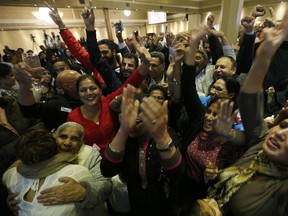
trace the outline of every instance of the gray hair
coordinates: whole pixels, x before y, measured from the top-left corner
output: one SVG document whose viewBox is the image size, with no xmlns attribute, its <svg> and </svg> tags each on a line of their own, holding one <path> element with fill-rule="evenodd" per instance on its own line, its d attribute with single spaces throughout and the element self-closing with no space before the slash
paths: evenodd
<svg viewBox="0 0 288 216">
<path fill-rule="evenodd" d="M 77 129 L 80 133 L 81 142 L 82 140 L 83 142 L 84 134 L 84 130 L 83 126 L 75 122 L 66 122 L 62 124 L 61 124 L 54 133 L 54 136 L 57 138 L 61 132 L 65 129 L 69 127 L 76 127 Z"/>
</svg>

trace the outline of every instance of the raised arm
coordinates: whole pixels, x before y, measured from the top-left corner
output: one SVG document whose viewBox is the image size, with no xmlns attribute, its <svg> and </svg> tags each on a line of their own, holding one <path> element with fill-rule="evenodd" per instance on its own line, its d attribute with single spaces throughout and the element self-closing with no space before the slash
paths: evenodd
<svg viewBox="0 0 288 216">
<path fill-rule="evenodd" d="M 254 27 L 255 19 L 256 18 L 247 16 L 240 20 L 242 25 L 245 29 L 245 31 L 241 37 L 241 42 L 240 47 L 237 58 L 237 74 L 244 73 L 248 73 L 252 65 L 253 60 L 255 51 L 255 42 L 256 34 L 254 30 Z"/>
<path fill-rule="evenodd" d="M 33 74 L 37 74 L 39 72 L 44 71 L 44 68 L 31 68 L 27 65 L 24 63 L 19 63 L 14 66 L 14 70 L 15 76 L 19 84 L 18 99 L 19 104 L 25 106 L 30 106 L 36 103 L 33 93 L 32 88 L 33 78 Z"/>
<path fill-rule="evenodd" d="M 127 88 L 124 88 L 123 91 L 121 107 L 120 127 L 116 135 L 110 144 L 106 147 L 104 156 L 101 162 L 101 171 L 103 175 L 107 177 L 111 177 L 119 173 L 121 169 L 123 160 L 125 153 L 125 148 L 126 142 L 128 138 L 129 133 L 136 123 L 136 120 L 138 115 L 139 101 L 135 101 L 134 96 L 134 92 L 136 89 L 128 84 Z"/>
<path fill-rule="evenodd" d="M 217 61 L 223 54 L 222 46 L 218 37 L 212 34 L 211 33 L 208 37 L 208 39 L 210 46 L 212 60 L 212 64 L 215 65 Z M 213 26 L 213 24 L 215 20 L 215 16 L 212 14 L 210 14 L 207 18 L 206 24 L 207 22 L 207 28 L 211 30 L 215 30 Z M 204 34 L 203 37 L 205 36 Z"/>
<path fill-rule="evenodd" d="M 190 121 L 192 123 L 199 123 L 200 118 L 202 118 L 205 111 L 205 109 L 200 100 L 196 90 L 195 77 L 195 55 L 198 48 L 198 45 L 200 41 L 203 37 L 204 35 L 208 34 L 208 29 L 205 27 L 203 27 L 198 30 L 192 31 L 189 50 L 186 55 L 184 64 L 182 70 L 183 68 L 181 79 L 181 92 L 184 102 L 185 107 Z"/>
<path fill-rule="evenodd" d="M 67 46 L 71 53 L 82 65 L 86 67 L 90 70 L 93 71 L 93 75 L 97 78 L 101 85 L 105 83 L 104 82 L 102 78 L 98 73 L 93 65 L 90 61 L 89 57 L 89 53 L 86 50 L 73 35 L 69 29 L 67 28 L 59 14 L 59 13 L 54 0 L 53 1 L 53 7 L 51 6 L 46 2 L 45 3 L 46 5 L 50 10 L 49 14 L 51 18 L 58 27 L 60 31 L 60 34 L 63 40 Z"/>
<path fill-rule="evenodd" d="M 181 98 L 181 75 L 182 67 L 181 65 L 184 58 L 186 54 L 187 50 L 185 47 L 185 44 L 181 43 L 179 43 L 175 45 L 171 60 L 170 59 L 170 63 L 166 73 L 168 81 L 168 84 L 169 90 L 172 100 L 176 102 L 180 100 Z"/>
<path fill-rule="evenodd" d="M 130 53 L 131 52 L 127 46 L 124 40 L 122 35 L 122 31 L 117 31 L 116 34 L 117 40 L 118 38 L 118 46 L 120 50 L 121 55 L 123 56 L 127 53 Z"/>
<path fill-rule="evenodd" d="M 257 50 L 256 55 L 255 61 L 251 68 L 249 75 L 247 78 L 241 91 L 245 93 L 257 93 L 261 91 L 263 82 L 270 65 L 273 57 L 277 50 L 284 41 L 288 39 L 288 12 L 286 11 L 284 18 L 280 25 L 276 28 L 266 29 L 264 35 L 264 40 L 261 44 Z"/>
<path fill-rule="evenodd" d="M 266 75 L 270 66 L 272 59 L 277 50 L 280 46 L 288 37 L 288 12 L 286 9 L 286 12 L 281 23 L 275 28 L 266 29 L 264 33 L 264 39 L 257 50 L 255 60 L 248 75 L 242 88 L 239 97 L 239 108 L 240 106 L 242 120 L 244 125 L 246 138 L 247 142 L 251 141 L 256 136 L 255 131 L 259 135 L 259 131 L 268 131 L 264 130 L 267 124 L 263 120 L 263 94 L 261 94 L 263 82 Z"/>
<path fill-rule="evenodd" d="M 221 42 L 222 46 L 223 55 L 225 56 L 229 56 L 236 60 L 236 56 L 234 50 L 233 44 L 229 43 L 229 42 L 224 33 L 225 32 L 214 30 L 215 29 L 210 29 L 209 31 L 211 34 L 212 35 L 219 38 Z M 213 47 L 213 43 L 212 45 L 212 49 L 214 49 Z M 218 48 L 218 45 L 217 46 Z"/>
<path fill-rule="evenodd" d="M 121 87 L 121 83 L 117 78 L 115 72 L 109 64 L 102 58 L 98 45 L 96 37 L 95 23 L 95 19 L 92 1 L 90 1 L 90 8 L 86 8 L 82 11 L 82 15 L 86 28 L 87 39 L 87 43 L 90 61 L 95 67 L 98 71 L 102 77 L 104 79 L 108 89 L 108 93 L 111 93 Z"/>
</svg>

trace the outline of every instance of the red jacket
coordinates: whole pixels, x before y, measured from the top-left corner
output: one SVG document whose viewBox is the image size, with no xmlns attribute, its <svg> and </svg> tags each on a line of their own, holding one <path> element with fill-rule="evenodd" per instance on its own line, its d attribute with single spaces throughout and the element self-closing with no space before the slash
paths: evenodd
<svg viewBox="0 0 288 216">
<path fill-rule="evenodd" d="M 83 49 L 82 45 L 76 39 L 73 35 L 71 31 L 69 29 L 65 29 L 60 31 L 60 34 L 63 40 L 67 46 L 73 56 L 84 66 L 93 72 L 93 75 L 100 83 L 102 87 L 104 83 L 105 83 L 101 76 L 93 65 L 90 61 L 89 58 L 89 54 L 84 47 Z"/>
</svg>

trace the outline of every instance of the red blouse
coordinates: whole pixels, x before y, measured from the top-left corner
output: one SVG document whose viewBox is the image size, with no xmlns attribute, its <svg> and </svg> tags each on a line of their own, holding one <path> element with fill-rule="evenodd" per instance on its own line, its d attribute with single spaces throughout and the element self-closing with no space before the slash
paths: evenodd
<svg viewBox="0 0 288 216">
<path fill-rule="evenodd" d="M 114 92 L 110 94 L 106 97 L 101 97 L 101 108 L 99 118 L 99 124 L 97 124 L 92 120 L 86 119 L 83 115 L 81 111 L 80 106 L 70 112 L 68 116 L 67 121 L 71 121 L 76 122 L 82 125 L 85 130 L 84 143 L 91 146 L 95 144 L 100 148 L 100 152 L 103 157 L 105 148 L 112 140 L 116 134 L 119 127 L 118 120 L 118 115 L 111 110 L 109 106 L 110 102 L 118 95 L 122 94 L 123 89 L 128 83 L 132 85 L 137 89 L 144 79 L 144 78 L 138 71 L 138 69 L 136 69 L 123 86 Z"/>
</svg>

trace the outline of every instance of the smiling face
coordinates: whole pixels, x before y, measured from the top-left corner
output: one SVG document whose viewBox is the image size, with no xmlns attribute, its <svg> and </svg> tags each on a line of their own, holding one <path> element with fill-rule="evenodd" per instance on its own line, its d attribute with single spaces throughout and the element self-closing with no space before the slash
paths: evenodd
<svg viewBox="0 0 288 216">
<path fill-rule="evenodd" d="M 283 165 L 288 165 L 288 119 L 284 119 L 280 124 L 275 126 L 271 129 L 262 145 L 263 150 L 265 155 L 272 161 Z"/>
<path fill-rule="evenodd" d="M 228 98 L 229 96 L 227 91 L 226 84 L 224 80 L 220 78 L 221 79 L 219 79 L 213 84 L 212 85 L 210 89 L 209 94 L 214 101 L 214 99 L 223 98 Z"/>
<path fill-rule="evenodd" d="M 99 86 L 95 84 L 96 83 L 92 80 L 88 78 L 82 80 L 79 84 L 78 92 L 80 100 L 84 103 L 83 104 L 90 106 L 96 106 L 100 103 L 101 95 L 102 97 L 102 92 Z"/>
<path fill-rule="evenodd" d="M 56 138 L 56 142 L 58 146 L 59 151 L 69 152 L 73 153 L 77 153 L 79 150 L 83 142 L 81 138 L 81 133 L 76 126 L 70 126 L 65 128 L 61 131 L 60 132 Z"/>
<path fill-rule="evenodd" d="M 224 75 L 229 76 L 233 76 L 236 72 L 236 68 L 234 67 L 232 62 L 230 58 L 226 57 L 222 57 L 217 60 L 214 71 L 214 80 L 216 80 L 220 78 Z"/>
<path fill-rule="evenodd" d="M 125 58 L 124 56 L 121 66 L 121 71 L 122 75 L 126 78 L 130 77 L 130 76 L 134 71 L 136 68 L 136 63 L 134 59 L 135 58 Z"/>
<path fill-rule="evenodd" d="M 207 132 L 210 132 L 214 130 L 214 125 L 215 125 L 218 112 L 217 109 L 218 104 L 215 102 L 211 104 L 206 111 L 204 118 L 204 121 L 203 130 Z"/>
</svg>

